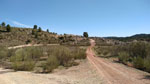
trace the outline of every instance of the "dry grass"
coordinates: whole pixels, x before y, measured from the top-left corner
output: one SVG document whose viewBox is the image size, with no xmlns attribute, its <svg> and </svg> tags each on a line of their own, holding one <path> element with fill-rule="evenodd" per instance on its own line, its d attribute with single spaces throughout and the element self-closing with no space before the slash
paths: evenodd
<svg viewBox="0 0 150 84">
<path fill-rule="evenodd" d="M 145 71 L 150 72 L 150 52 L 149 54 L 150 48 L 150 44 L 145 42 L 135 42 L 131 43 L 122 45 L 118 45 L 106 46 L 101 46 L 95 47 L 95 50 L 99 56 L 104 57 L 117 57 L 119 61 L 120 62 L 124 64 L 128 64 L 129 63 L 133 65 L 133 67 L 134 67 L 138 69 L 144 70 Z"/>
</svg>

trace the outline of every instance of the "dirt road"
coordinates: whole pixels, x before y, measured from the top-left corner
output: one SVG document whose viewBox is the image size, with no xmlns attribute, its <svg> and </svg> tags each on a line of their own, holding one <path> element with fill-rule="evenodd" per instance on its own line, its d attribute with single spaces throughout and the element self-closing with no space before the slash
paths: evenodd
<svg viewBox="0 0 150 84">
<path fill-rule="evenodd" d="M 10 47 L 7 48 L 9 49 L 14 49 L 27 47 L 34 46 L 43 46 L 45 44 L 27 44 L 23 45 L 16 46 Z M 58 44 L 47 44 L 47 46 L 56 45 L 60 45 Z"/>
<path fill-rule="evenodd" d="M 90 64 L 93 64 L 100 76 L 102 76 L 102 77 L 106 84 L 150 84 L 149 74 L 145 72 L 140 71 L 133 68 L 127 67 L 121 64 L 117 63 L 115 63 L 106 59 L 100 58 L 101 57 L 96 57 L 93 51 L 92 50 L 92 46 L 93 48 L 95 44 L 94 40 L 90 40 L 91 44 L 92 45 L 88 48 L 87 52 L 87 56 L 88 60 L 92 63 Z"/>
</svg>

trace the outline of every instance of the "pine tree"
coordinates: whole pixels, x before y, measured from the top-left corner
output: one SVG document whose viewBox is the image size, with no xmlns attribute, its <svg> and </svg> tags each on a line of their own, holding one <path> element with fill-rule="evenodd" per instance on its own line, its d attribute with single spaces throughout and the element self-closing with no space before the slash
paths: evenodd
<svg viewBox="0 0 150 84">
<path fill-rule="evenodd" d="M 33 29 L 37 29 L 37 25 L 34 25 Z"/>
<path fill-rule="evenodd" d="M 6 26 L 6 28 L 7 32 L 11 32 L 11 28 L 9 24 Z"/>
<path fill-rule="evenodd" d="M 48 34 L 49 33 L 49 29 L 47 29 Z"/>
<path fill-rule="evenodd" d="M 5 27 L 6 24 L 4 23 L 6 22 L 2 22 L 1 26 L 2 24 L 2 27 Z"/>
<path fill-rule="evenodd" d="M 85 33 L 84 31 L 83 36 L 87 38 L 88 37 L 88 33 L 86 31 Z"/>
<path fill-rule="evenodd" d="M 41 32 L 42 31 L 41 27 L 39 27 L 38 32 Z"/>
</svg>

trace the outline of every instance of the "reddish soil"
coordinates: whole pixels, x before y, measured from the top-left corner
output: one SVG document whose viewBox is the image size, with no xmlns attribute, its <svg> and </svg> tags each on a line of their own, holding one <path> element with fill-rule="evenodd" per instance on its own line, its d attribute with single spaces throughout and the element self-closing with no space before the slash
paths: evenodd
<svg viewBox="0 0 150 84">
<path fill-rule="evenodd" d="M 96 57 L 93 51 L 92 50 L 92 49 L 95 45 L 95 41 L 91 39 L 90 42 L 91 42 L 91 46 L 87 49 L 87 57 L 91 64 L 93 64 L 93 65 L 97 70 L 97 71 L 101 77 L 102 77 L 106 84 L 150 84 L 150 80 L 149 76 L 150 74 L 145 72 L 143 72 L 139 70 L 129 67 L 126 66 L 118 63 L 113 63 L 115 62 L 110 61 L 107 59 L 102 58 L 98 57 Z"/>
</svg>

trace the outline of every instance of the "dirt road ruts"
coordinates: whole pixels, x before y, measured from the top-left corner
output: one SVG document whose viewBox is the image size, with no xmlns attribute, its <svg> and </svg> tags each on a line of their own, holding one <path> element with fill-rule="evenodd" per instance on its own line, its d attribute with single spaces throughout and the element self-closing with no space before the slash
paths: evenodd
<svg viewBox="0 0 150 84">
<path fill-rule="evenodd" d="M 109 61 L 105 59 L 98 57 L 96 57 L 93 51 L 92 50 L 92 49 L 95 45 L 95 41 L 91 39 L 90 41 L 91 45 L 87 50 L 87 57 L 88 59 L 91 63 L 97 70 L 97 71 L 102 78 L 106 81 L 106 84 L 150 84 L 150 79 L 148 79 L 145 77 L 149 75 L 149 74 L 145 72 L 140 71 L 130 67 L 128 67 L 124 65 L 118 63 L 114 63 L 111 61 Z"/>
</svg>

